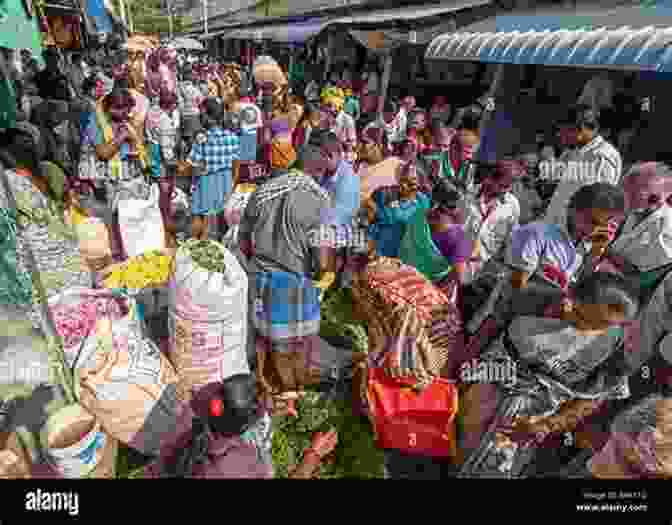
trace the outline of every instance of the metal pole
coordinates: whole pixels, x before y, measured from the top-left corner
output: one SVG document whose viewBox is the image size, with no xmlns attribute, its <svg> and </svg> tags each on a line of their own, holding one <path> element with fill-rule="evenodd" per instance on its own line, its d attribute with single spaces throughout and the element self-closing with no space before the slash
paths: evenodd
<svg viewBox="0 0 672 525">
<path fill-rule="evenodd" d="M 209 0 L 202 0 L 203 15 L 203 19 L 204 35 L 208 37 L 208 6 L 207 1 Z"/>
<path fill-rule="evenodd" d="M 173 7 L 172 2 L 171 4 L 169 0 L 168 6 L 169 22 L 169 32 L 171 41 L 173 40 L 174 34 L 174 28 L 173 11 Z"/>
<path fill-rule="evenodd" d="M 120 15 L 123 22 L 126 26 L 128 24 L 126 15 L 126 11 L 125 0 L 119 0 L 120 11 Z"/>
</svg>

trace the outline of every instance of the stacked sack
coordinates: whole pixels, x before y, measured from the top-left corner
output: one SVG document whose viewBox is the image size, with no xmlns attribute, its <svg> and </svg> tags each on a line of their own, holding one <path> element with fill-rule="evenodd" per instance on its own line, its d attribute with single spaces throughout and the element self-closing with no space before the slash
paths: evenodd
<svg viewBox="0 0 672 525">
<path fill-rule="evenodd" d="M 93 415 L 107 434 L 144 454 L 157 454 L 162 444 L 162 436 L 168 436 L 174 426 L 177 407 L 177 377 L 171 364 L 152 341 L 144 337 L 142 324 L 137 315 L 137 303 L 129 297 L 121 297 L 111 290 L 92 290 L 81 288 L 70 290 L 50 301 L 58 332 L 65 342 L 66 363 L 75 369 L 75 395 L 83 408 Z"/>
<path fill-rule="evenodd" d="M 247 275 L 234 255 L 222 245 L 213 241 L 188 240 L 179 247 L 175 260 L 175 271 L 169 283 L 169 314 L 170 358 L 178 373 L 180 380 L 178 396 L 183 400 L 190 400 L 197 391 L 208 384 L 221 381 L 236 374 L 246 374 L 250 372 L 246 351 L 247 325 L 247 304 L 248 282 Z"/>
</svg>

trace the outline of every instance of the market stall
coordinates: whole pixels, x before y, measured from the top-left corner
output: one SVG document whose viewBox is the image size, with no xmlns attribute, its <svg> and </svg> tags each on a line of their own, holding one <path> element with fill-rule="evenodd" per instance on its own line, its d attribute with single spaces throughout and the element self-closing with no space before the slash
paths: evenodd
<svg viewBox="0 0 672 525">
<path fill-rule="evenodd" d="M 31 51 L 34 56 L 40 56 L 42 48 L 42 40 L 38 23 L 40 15 L 30 2 L 25 2 L 22 0 L 6 0 L 0 8 L 0 47 L 11 49 L 27 49 Z"/>
<path fill-rule="evenodd" d="M 662 89 L 664 79 L 661 74 L 670 71 L 672 55 L 669 44 L 672 33 L 672 9 L 661 5 L 640 3 L 610 7 L 592 4 L 578 7 L 571 16 L 559 10 L 525 10 L 467 26 L 458 32 L 439 36 L 428 46 L 425 56 L 430 66 L 434 63 L 467 61 L 492 64 L 509 72 L 520 71 L 520 65 L 545 66 L 543 74 L 553 76 L 568 96 L 577 96 L 581 81 L 585 81 L 588 73 L 602 70 L 613 76 L 633 71 L 642 76 L 653 73 L 660 82 L 658 89 Z M 519 78 L 508 89 L 520 91 Z M 557 99 L 550 105 L 557 108 L 567 104 Z M 550 112 L 543 120 L 551 123 L 554 116 Z M 670 148 L 657 140 L 657 146 L 666 151 Z M 663 123 L 655 123 L 657 116 L 653 115 L 653 130 Z M 538 120 L 540 113 L 534 112 L 534 119 Z M 539 124 L 529 123 L 533 130 Z M 661 96 L 659 111 L 664 103 Z M 657 134 L 651 132 L 652 139 Z"/>
<path fill-rule="evenodd" d="M 346 33 L 354 41 L 365 48 L 382 63 L 381 82 L 377 110 L 381 112 L 389 89 L 392 71 L 398 67 L 405 68 L 409 66 L 408 54 L 409 50 L 424 46 L 440 34 L 452 31 L 471 20 L 492 14 L 488 9 L 490 2 L 486 0 L 474 0 L 461 2 L 445 2 L 438 4 L 391 9 L 375 10 L 336 19 L 330 21 L 326 30 L 331 35 L 327 55 L 333 57 L 338 48 L 335 34 Z M 406 83 L 417 76 L 420 56 L 405 72 Z M 394 65 L 394 55 L 400 59 Z M 331 64 L 331 58 L 328 58 L 327 70 Z"/>
</svg>

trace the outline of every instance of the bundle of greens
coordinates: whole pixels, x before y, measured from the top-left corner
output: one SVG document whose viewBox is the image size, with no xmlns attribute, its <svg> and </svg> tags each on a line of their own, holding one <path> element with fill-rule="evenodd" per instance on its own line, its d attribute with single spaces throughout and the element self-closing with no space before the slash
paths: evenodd
<svg viewBox="0 0 672 525">
<path fill-rule="evenodd" d="M 208 272 L 217 273 L 225 273 L 225 260 L 221 245 L 212 241 L 205 241 L 192 239 L 185 242 L 183 246 L 187 248 L 192 259 L 197 265 Z"/>
<path fill-rule="evenodd" d="M 286 478 L 301 461 L 303 452 L 311 443 L 312 435 L 316 432 L 325 432 L 331 429 L 338 430 L 339 442 L 332 456 L 323 462 L 319 474 L 320 479 L 337 478 L 383 478 L 383 452 L 376 447 L 373 432 L 369 422 L 353 412 L 351 402 L 343 399 L 332 399 L 316 392 L 309 392 L 297 404 L 298 417 L 284 416 L 274 418 L 273 457 L 276 477 Z"/>
<path fill-rule="evenodd" d="M 320 335 L 325 338 L 335 337 L 347 339 L 351 343 L 351 347 L 355 352 L 368 353 L 368 336 L 365 324 L 354 315 L 355 307 L 352 293 L 349 288 L 339 288 L 334 290 L 329 290 L 321 304 L 321 314 Z"/>
</svg>

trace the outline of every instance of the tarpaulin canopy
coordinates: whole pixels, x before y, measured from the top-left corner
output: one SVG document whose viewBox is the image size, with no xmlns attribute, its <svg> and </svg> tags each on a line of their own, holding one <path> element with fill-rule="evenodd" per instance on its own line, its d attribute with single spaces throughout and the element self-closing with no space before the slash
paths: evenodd
<svg viewBox="0 0 672 525">
<path fill-rule="evenodd" d="M 525 13 L 498 17 L 494 20 L 468 26 L 458 33 L 442 35 L 431 42 L 426 52 L 426 58 L 461 61 L 474 61 L 509 64 L 525 64 L 629 70 L 672 71 L 672 6 L 658 3 L 645 5 L 641 4 L 608 8 L 587 7 L 579 10 L 575 15 L 566 15 L 567 11 Z"/>
<path fill-rule="evenodd" d="M 213 34 L 212 36 L 220 36 L 226 39 L 255 40 L 271 40 L 277 42 L 292 43 L 299 44 L 303 43 L 323 30 L 328 24 L 328 20 L 323 18 L 321 19 L 313 19 L 286 25 L 271 25 L 228 30 Z"/>
<path fill-rule="evenodd" d="M 338 24 L 345 25 L 375 25 L 393 22 L 405 22 L 441 16 L 442 15 L 489 4 L 491 0 L 462 0 L 458 1 L 453 0 L 434 5 L 424 6 L 413 6 L 401 8 L 377 10 L 373 10 L 351 15 L 346 17 L 338 18 L 332 20 L 328 25 L 334 25 Z"/>
<path fill-rule="evenodd" d="M 453 20 L 435 25 L 420 28 L 416 30 L 405 30 L 392 28 L 373 31 L 367 31 L 355 29 L 350 29 L 348 32 L 355 40 L 365 47 L 372 51 L 387 51 L 403 45 L 426 45 L 438 36 L 447 32 L 454 30 L 455 25 Z"/>
<path fill-rule="evenodd" d="M 490 0 L 452 0 L 429 6 L 418 6 L 390 9 L 371 10 L 345 17 L 333 18 L 321 17 L 284 25 L 279 24 L 226 30 L 210 35 L 230 39 L 259 40 L 271 40 L 276 42 L 301 44 L 329 27 L 340 26 L 350 30 L 353 37 L 367 47 L 374 50 L 388 49 L 403 44 L 426 44 L 441 33 L 451 29 L 445 21 L 439 24 L 438 20 L 444 15 L 467 9 L 489 4 Z M 361 27 L 373 27 L 377 30 L 373 32 L 362 31 Z M 422 26 L 425 19 L 431 21 L 431 25 L 426 27 Z M 407 26 L 402 29 L 394 27 L 401 24 Z"/>
</svg>

